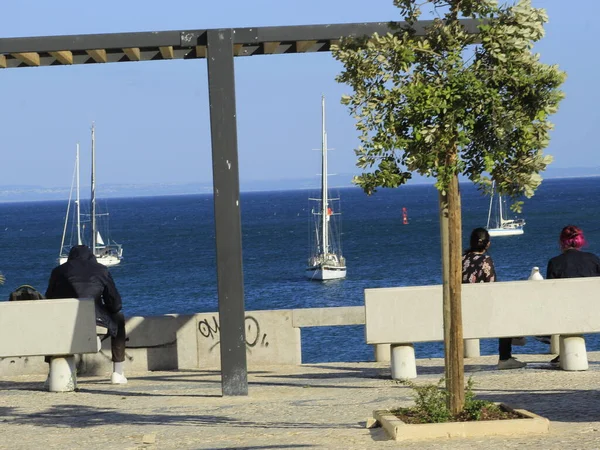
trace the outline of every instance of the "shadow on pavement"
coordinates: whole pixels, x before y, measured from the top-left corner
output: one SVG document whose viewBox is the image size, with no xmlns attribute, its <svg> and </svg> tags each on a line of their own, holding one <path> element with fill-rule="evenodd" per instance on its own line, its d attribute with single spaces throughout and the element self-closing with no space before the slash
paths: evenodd
<svg viewBox="0 0 600 450">
<path fill-rule="evenodd" d="M 95 407 L 74 404 L 56 405 L 39 412 L 29 413 L 21 413 L 12 408 L 6 408 L 0 409 L 0 421 L 7 425 L 13 424 L 21 426 L 26 425 L 54 428 L 58 427 L 81 428 L 90 428 L 111 425 L 120 425 L 125 424 L 132 425 L 191 426 L 211 426 L 246 427 L 258 429 L 342 429 L 355 428 L 355 424 L 345 423 L 327 423 L 272 421 L 262 421 L 240 420 L 226 416 L 218 415 L 151 413 L 145 414 L 123 411 L 123 409 Z M 161 410 L 164 405 L 160 405 Z"/>
<path fill-rule="evenodd" d="M 600 392 L 596 390 L 579 390 L 561 389 L 546 391 L 527 390 L 517 391 L 511 389 L 506 391 L 498 390 L 485 390 L 485 393 L 478 393 L 476 397 L 486 400 L 504 403 L 517 408 L 522 408 L 556 422 L 595 422 L 600 421 Z"/>
</svg>

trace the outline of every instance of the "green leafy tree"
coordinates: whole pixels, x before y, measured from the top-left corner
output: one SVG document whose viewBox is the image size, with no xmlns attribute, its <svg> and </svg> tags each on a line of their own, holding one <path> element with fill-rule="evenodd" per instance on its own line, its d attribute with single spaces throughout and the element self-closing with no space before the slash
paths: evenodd
<svg viewBox="0 0 600 450">
<path fill-rule="evenodd" d="M 544 10 L 532 7 L 529 0 L 503 5 L 494 0 L 394 0 L 405 22 L 391 24 L 392 31 L 384 36 L 344 38 L 333 50 L 333 56 L 343 64 L 343 70 L 336 80 L 351 86 L 353 93 L 342 98 L 355 118 L 361 144 L 355 151 L 358 158 L 357 164 L 364 172 L 353 180 L 369 195 L 379 187 L 394 188 L 406 183 L 414 173 L 434 177 L 439 192 L 444 283 L 444 316 L 446 367 L 446 384 L 452 413 L 458 413 L 464 406 L 464 373 L 460 292 L 461 274 L 461 215 L 458 176 L 462 174 L 487 193 L 493 180 L 499 193 L 515 198 L 522 196 L 531 197 L 541 182 L 540 174 L 553 159 L 542 152 L 548 144 L 552 125 L 548 119 L 557 109 L 563 94 L 559 89 L 566 76 L 557 66 L 544 64 L 533 50 L 534 43 L 543 37 L 547 16 Z M 434 16 L 433 20 L 421 20 L 423 6 L 429 8 Z M 515 202 L 512 208 L 518 211 L 523 202 Z"/>
</svg>

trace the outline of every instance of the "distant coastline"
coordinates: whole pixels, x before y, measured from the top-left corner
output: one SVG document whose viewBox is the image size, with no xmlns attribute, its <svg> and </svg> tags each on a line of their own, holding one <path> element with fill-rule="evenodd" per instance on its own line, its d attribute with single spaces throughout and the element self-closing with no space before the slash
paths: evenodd
<svg viewBox="0 0 600 450">
<path fill-rule="evenodd" d="M 208 183 L 183 183 L 179 184 L 169 183 L 141 184 L 114 184 L 97 186 L 97 194 L 100 199 L 117 198 L 150 197 L 163 196 L 211 194 L 213 189 L 212 181 Z M 70 187 L 47 187 L 32 185 L 8 185 L 0 187 L 0 203 L 48 201 L 66 201 L 69 197 Z M 318 179 L 313 178 L 248 181 L 241 180 L 240 185 L 241 192 L 259 192 L 318 189 Z M 558 179 L 587 178 L 600 177 L 600 167 L 579 168 L 555 168 L 550 167 L 542 175 L 545 180 Z M 346 173 L 331 177 L 330 184 L 333 189 L 355 187 L 351 182 L 354 173 Z M 434 179 L 416 175 L 408 183 L 412 185 L 423 184 L 434 184 Z M 90 188 L 82 185 L 82 194 Z"/>
</svg>

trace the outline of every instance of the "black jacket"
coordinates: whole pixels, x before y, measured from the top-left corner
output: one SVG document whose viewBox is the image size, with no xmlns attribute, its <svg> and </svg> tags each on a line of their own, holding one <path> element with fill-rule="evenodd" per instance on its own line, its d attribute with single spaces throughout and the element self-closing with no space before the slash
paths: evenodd
<svg viewBox="0 0 600 450">
<path fill-rule="evenodd" d="M 600 259 L 592 253 L 580 251 L 575 249 L 570 249 L 565 251 L 561 254 L 551 259 L 548 263 L 546 277 L 547 279 L 564 278 L 589 277 L 600 276 Z"/>
<path fill-rule="evenodd" d="M 45 295 L 47 299 L 68 298 L 87 298 L 94 299 L 96 308 L 96 319 L 98 324 L 107 328 L 112 336 L 116 336 L 117 326 L 110 316 L 120 311 L 122 307 L 122 301 L 113 279 L 108 269 L 97 261 L 90 248 L 84 245 L 74 246 L 70 251 L 67 262 L 55 268 L 51 273 L 47 290 Z"/>
</svg>

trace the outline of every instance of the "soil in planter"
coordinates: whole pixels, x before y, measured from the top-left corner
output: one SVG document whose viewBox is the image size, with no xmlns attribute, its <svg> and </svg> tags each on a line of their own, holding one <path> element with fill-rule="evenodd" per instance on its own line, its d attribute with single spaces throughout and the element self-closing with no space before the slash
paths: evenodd
<svg viewBox="0 0 600 450">
<path fill-rule="evenodd" d="M 393 414 L 405 423 L 410 424 L 436 423 L 451 422 L 483 421 L 492 420 L 523 419 L 523 416 L 516 412 L 508 410 L 504 410 L 496 404 L 491 403 L 486 405 L 482 405 L 474 415 L 472 412 L 464 411 L 455 416 L 451 416 L 446 420 L 432 420 L 432 417 L 424 413 L 420 410 L 416 408 L 399 408 L 391 411 Z"/>
</svg>

